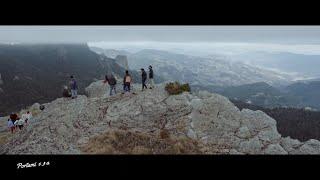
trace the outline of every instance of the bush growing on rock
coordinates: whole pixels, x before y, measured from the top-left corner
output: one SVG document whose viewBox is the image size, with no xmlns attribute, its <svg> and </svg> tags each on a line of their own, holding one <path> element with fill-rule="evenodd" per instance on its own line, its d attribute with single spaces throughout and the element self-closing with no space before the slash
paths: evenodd
<svg viewBox="0 0 320 180">
<path fill-rule="evenodd" d="M 171 83 L 167 83 L 165 87 L 165 89 L 170 95 L 174 95 L 181 94 L 183 92 L 188 92 L 192 91 L 190 89 L 190 87 L 188 83 L 184 84 L 181 85 L 179 82 L 169 82 Z"/>
<path fill-rule="evenodd" d="M 155 134 L 150 134 L 141 132 L 120 130 L 113 130 L 100 135 L 99 135 L 90 139 L 89 142 L 81 147 L 83 153 L 88 154 L 201 154 L 200 145 L 197 141 L 187 138 L 170 137 L 166 137 L 166 139 L 163 139 Z"/>
</svg>

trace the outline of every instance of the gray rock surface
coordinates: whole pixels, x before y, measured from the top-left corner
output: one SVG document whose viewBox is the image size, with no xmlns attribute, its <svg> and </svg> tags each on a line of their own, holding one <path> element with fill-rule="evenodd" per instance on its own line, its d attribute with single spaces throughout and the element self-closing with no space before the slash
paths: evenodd
<svg viewBox="0 0 320 180">
<path fill-rule="evenodd" d="M 123 94 L 119 93 L 111 97 L 107 93 L 109 87 L 100 81 L 91 84 L 86 90 L 87 96 L 80 95 L 75 99 L 68 99 L 60 98 L 46 104 L 46 110 L 36 113 L 34 121 L 21 132 L 13 135 L 7 144 L 1 145 L 0 154 L 79 154 L 81 145 L 86 144 L 90 138 L 115 129 L 122 129 L 150 133 L 158 133 L 165 128 L 171 136 L 191 138 L 205 144 L 202 151 L 205 154 L 320 154 L 320 142 L 316 140 L 311 140 L 303 142 L 286 137 L 281 137 L 276 128 L 276 121 L 262 112 L 245 109 L 241 111 L 232 104 L 227 98 L 220 95 L 206 92 L 200 92 L 196 95 L 187 93 L 169 96 L 165 90 L 163 83 L 151 90 L 140 91 L 140 84 L 134 85 L 135 93 Z M 37 109 L 40 104 L 35 104 L 28 109 Z"/>
</svg>

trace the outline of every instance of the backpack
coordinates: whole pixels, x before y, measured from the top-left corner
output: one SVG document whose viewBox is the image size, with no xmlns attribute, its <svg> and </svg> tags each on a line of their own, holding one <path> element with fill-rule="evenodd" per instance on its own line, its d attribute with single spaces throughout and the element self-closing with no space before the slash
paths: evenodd
<svg viewBox="0 0 320 180">
<path fill-rule="evenodd" d="M 127 83 L 131 83 L 131 75 L 130 77 L 129 75 L 125 77 L 125 82 Z"/>
<path fill-rule="evenodd" d="M 108 80 L 109 84 L 112 85 L 116 85 L 117 82 L 114 76 L 111 76 Z"/>
</svg>

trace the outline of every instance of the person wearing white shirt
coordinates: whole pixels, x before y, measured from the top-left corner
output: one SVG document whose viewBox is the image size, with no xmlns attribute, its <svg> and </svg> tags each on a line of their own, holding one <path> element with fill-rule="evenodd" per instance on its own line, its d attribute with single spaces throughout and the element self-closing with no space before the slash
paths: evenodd
<svg viewBox="0 0 320 180">
<path fill-rule="evenodd" d="M 17 124 L 20 130 L 22 130 L 23 126 L 25 122 L 25 119 L 24 121 L 21 117 L 17 122 Z"/>
<path fill-rule="evenodd" d="M 32 113 L 28 111 L 27 112 L 27 113 L 22 115 L 22 119 L 24 120 L 27 125 L 28 123 L 28 119 L 29 121 L 32 117 Z"/>
</svg>

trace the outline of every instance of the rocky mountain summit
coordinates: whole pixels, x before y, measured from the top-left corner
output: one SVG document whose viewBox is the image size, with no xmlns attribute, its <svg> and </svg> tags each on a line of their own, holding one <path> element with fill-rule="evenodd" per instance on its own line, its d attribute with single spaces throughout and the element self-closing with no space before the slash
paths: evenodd
<svg viewBox="0 0 320 180">
<path fill-rule="evenodd" d="M 197 94 L 185 93 L 178 95 L 170 95 L 165 91 L 164 84 L 160 84 L 154 89 L 141 92 L 138 84 L 134 86 L 135 93 L 129 94 L 117 94 L 111 97 L 107 95 L 109 86 L 97 81 L 86 88 L 86 95 L 79 95 L 77 99 L 71 99 L 59 98 L 49 103 L 44 104 L 46 108 L 41 112 L 35 108 L 40 104 L 35 104 L 30 108 L 34 108 L 34 121 L 22 131 L 11 136 L 6 143 L 1 145 L 0 154 L 82 154 L 101 153 L 120 154 L 124 153 L 145 154 L 173 154 L 177 153 L 198 154 L 320 154 L 320 142 L 312 139 L 304 142 L 281 136 L 278 132 L 276 126 L 276 121 L 261 111 L 254 111 L 246 109 L 240 110 L 230 102 L 227 98 L 217 94 L 201 91 Z"/>
</svg>

